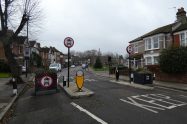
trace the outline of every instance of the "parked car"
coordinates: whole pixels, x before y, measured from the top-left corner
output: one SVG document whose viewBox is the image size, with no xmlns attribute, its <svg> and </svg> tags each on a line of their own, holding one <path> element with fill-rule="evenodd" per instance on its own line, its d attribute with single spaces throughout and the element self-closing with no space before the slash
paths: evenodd
<svg viewBox="0 0 187 124">
<path fill-rule="evenodd" d="M 50 64 L 49 69 L 50 69 L 53 70 L 51 69 L 58 71 L 56 72 L 61 71 L 61 64 L 57 63 L 52 63 L 54 64 Z"/>
<path fill-rule="evenodd" d="M 86 68 L 86 64 L 82 64 L 82 69 L 85 69 Z"/>
<path fill-rule="evenodd" d="M 75 68 L 75 65 L 71 65 L 71 68 Z"/>
</svg>

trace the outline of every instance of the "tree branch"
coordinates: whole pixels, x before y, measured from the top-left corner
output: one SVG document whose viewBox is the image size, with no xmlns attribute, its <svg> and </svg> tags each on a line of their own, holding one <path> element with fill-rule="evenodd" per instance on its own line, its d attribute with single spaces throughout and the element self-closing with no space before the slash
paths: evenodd
<svg viewBox="0 0 187 124">
<path fill-rule="evenodd" d="M 26 14 L 23 14 L 22 19 L 19 26 L 15 32 L 13 36 L 13 38 L 17 37 L 18 35 L 21 31 L 25 25 L 28 20 L 28 18 Z"/>
<path fill-rule="evenodd" d="M 1 0 L 0 1 L 0 10 L 1 22 L 1 27 L 3 31 L 4 29 L 4 14 L 2 8 L 2 4 Z"/>
</svg>

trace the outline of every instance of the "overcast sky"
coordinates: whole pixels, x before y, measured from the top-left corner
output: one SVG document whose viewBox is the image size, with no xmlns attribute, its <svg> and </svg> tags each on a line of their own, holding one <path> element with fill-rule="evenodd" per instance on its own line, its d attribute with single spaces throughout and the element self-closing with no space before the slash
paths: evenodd
<svg viewBox="0 0 187 124">
<path fill-rule="evenodd" d="M 126 49 L 128 42 L 156 28 L 172 23 L 176 20 L 176 13 L 178 8 L 183 7 L 187 10 L 187 0 L 42 0 L 41 5 L 45 18 L 43 24 L 43 28 L 38 37 L 37 41 L 41 43 L 41 46 L 53 46 L 64 53 L 67 53 L 67 49 L 64 45 L 64 41 L 65 37 L 71 37 L 74 39 L 75 43 L 71 50 L 82 51 L 94 49 L 99 50 L 100 47 L 101 52 L 111 52 L 120 54 L 124 55 L 126 53 Z"/>
</svg>

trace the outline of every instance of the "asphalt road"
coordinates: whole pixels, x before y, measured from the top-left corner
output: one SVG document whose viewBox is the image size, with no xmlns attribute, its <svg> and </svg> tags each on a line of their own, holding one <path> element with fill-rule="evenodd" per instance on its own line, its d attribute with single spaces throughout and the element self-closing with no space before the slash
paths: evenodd
<svg viewBox="0 0 187 124">
<path fill-rule="evenodd" d="M 156 88 L 153 90 L 143 90 L 114 83 L 111 82 L 109 78 L 97 76 L 89 72 L 85 72 L 85 82 L 84 86 L 89 89 L 95 92 L 95 96 L 77 99 L 70 99 L 60 88 L 58 93 L 52 91 L 48 92 L 44 92 L 38 93 L 38 95 L 34 97 L 34 89 L 32 88 L 28 90 L 25 94 L 20 97 L 16 104 L 14 115 L 9 122 L 9 124 L 96 124 L 100 123 L 105 124 L 109 123 L 110 124 L 187 124 L 187 92 L 174 91 L 169 89 Z M 74 77 L 78 68 L 72 68 L 70 74 Z M 66 75 L 67 70 L 65 70 L 58 76 Z"/>
</svg>

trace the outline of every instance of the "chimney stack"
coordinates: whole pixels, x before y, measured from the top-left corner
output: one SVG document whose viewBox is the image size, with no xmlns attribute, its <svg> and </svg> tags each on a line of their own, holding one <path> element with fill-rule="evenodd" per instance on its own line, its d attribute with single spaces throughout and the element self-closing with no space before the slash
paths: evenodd
<svg viewBox="0 0 187 124">
<path fill-rule="evenodd" d="M 177 13 L 176 14 L 177 18 L 177 22 L 181 22 L 182 24 L 187 23 L 186 11 L 185 11 L 183 7 L 179 8 Z"/>
</svg>

